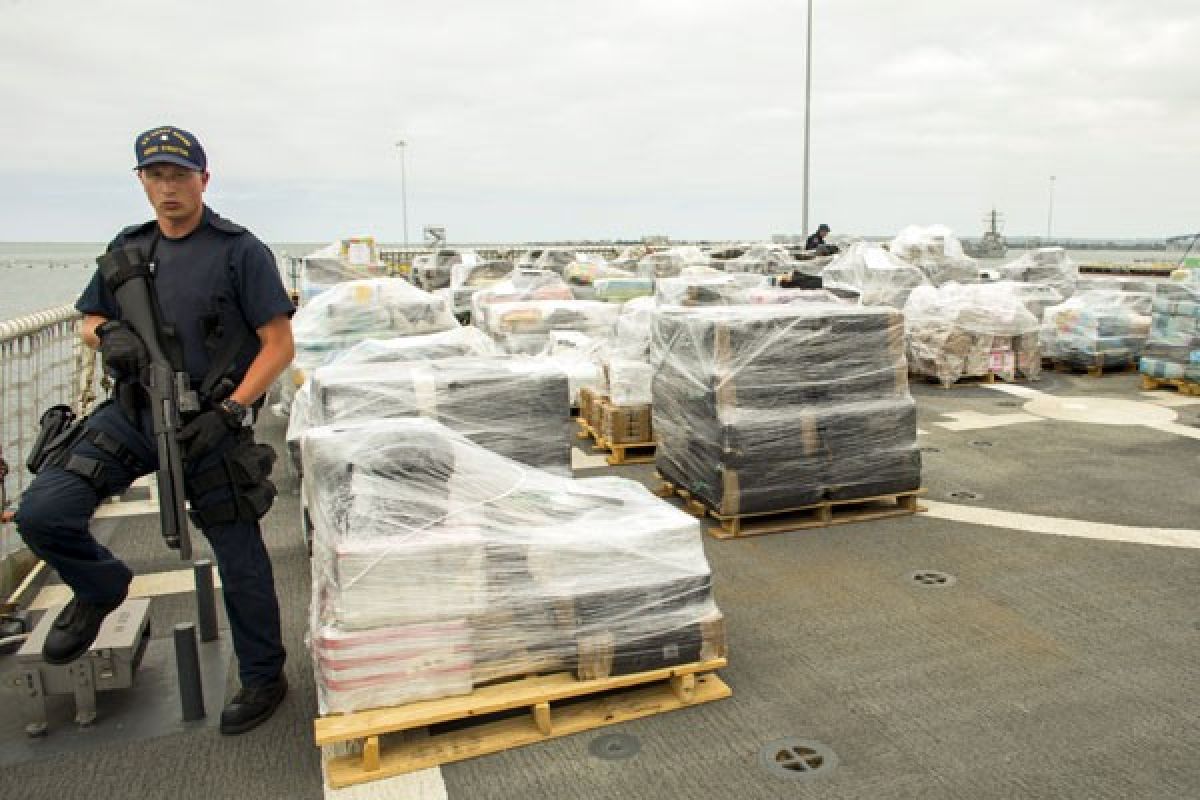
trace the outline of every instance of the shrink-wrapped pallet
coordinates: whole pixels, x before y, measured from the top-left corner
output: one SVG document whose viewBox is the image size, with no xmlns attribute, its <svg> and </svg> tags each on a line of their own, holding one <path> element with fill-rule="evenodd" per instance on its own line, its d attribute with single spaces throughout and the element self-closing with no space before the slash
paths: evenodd
<svg viewBox="0 0 1200 800">
<path fill-rule="evenodd" d="M 919 226 L 905 227 L 891 242 L 888 248 L 892 254 L 920 268 L 933 285 L 938 286 L 951 282 L 966 283 L 978 282 L 980 276 L 977 262 L 964 253 L 961 243 L 949 228 L 943 225 Z"/>
<path fill-rule="evenodd" d="M 796 262 L 784 246 L 779 245 L 755 244 L 749 247 L 741 254 L 734 258 L 726 260 L 722 264 L 725 270 L 732 273 L 746 273 L 762 275 L 777 275 L 791 272 L 796 266 Z"/>
<path fill-rule="evenodd" d="M 950 385 L 964 377 L 996 375 L 1010 381 L 1019 376 L 1037 380 L 1041 372 L 1041 354 L 1037 320 L 1024 304 L 1017 284 L 1007 283 L 961 285 L 952 283 L 941 287 L 923 286 L 913 290 L 905 306 L 907 329 L 909 370 L 915 374 L 935 378 L 944 385 Z"/>
<path fill-rule="evenodd" d="M 705 267 L 688 267 L 677 276 L 657 279 L 656 298 L 660 305 L 697 306 L 735 305 L 744 303 L 746 290 L 770 286 L 769 276 L 750 273 L 728 273 Z"/>
<path fill-rule="evenodd" d="M 505 352 L 533 355 L 548 352 L 552 344 L 552 333 L 560 331 L 576 331 L 598 340 L 610 340 L 615 332 L 616 320 L 621 310 L 618 305 L 604 302 L 575 300 L 523 300 L 488 304 L 486 318 L 481 321 L 481 326 Z"/>
<path fill-rule="evenodd" d="M 854 288 L 858 297 L 858 302 L 864 305 L 885 305 L 902 310 L 911 291 L 918 286 L 929 285 L 929 280 L 921 269 L 878 246 L 862 242 L 854 242 L 823 269 L 821 276 L 826 286 Z"/>
<path fill-rule="evenodd" d="M 608 395 L 612 404 L 618 406 L 629 406 L 648 405 L 652 403 L 651 386 L 654 370 L 650 364 L 640 360 L 620 358 L 609 358 L 604 365 L 607 377 Z"/>
<path fill-rule="evenodd" d="M 1075 291 L 1078 278 L 1078 266 L 1062 247 L 1044 247 L 1025 253 L 1000 268 L 1001 276 L 1008 280 L 1036 284 L 1052 288 L 1063 298 L 1069 298 Z"/>
<path fill-rule="evenodd" d="M 703 266 L 711 266 L 712 259 L 696 246 L 680 246 L 649 253 L 643 256 L 638 263 L 637 273 L 643 278 L 658 279 L 677 276 L 687 267 Z"/>
<path fill-rule="evenodd" d="M 703 308 L 664 308 L 656 315 L 651 359 L 655 372 L 653 383 L 653 423 L 658 445 L 655 465 L 668 480 L 685 488 L 720 514 L 733 515 L 784 510 L 827 500 L 856 498 L 918 489 L 921 461 L 916 449 L 915 410 L 907 389 L 903 317 L 892 309 L 855 307 L 828 302 Z"/>
<path fill-rule="evenodd" d="M 567 374 L 551 359 L 461 357 L 427 361 L 328 366 L 317 369 L 311 380 L 311 424 L 320 425 L 421 415 L 437 420 L 476 443 L 528 465 L 570 473 L 570 404 Z"/>
<path fill-rule="evenodd" d="M 490 310 L 492 306 L 516 302 L 525 302 L 543 300 L 570 300 L 574 299 L 571 289 L 563 280 L 560 275 L 549 271 L 530 269 L 517 269 L 506 279 L 473 294 L 471 301 L 471 323 L 485 332 L 491 328 Z"/>
<path fill-rule="evenodd" d="M 1153 303 L 1152 327 L 1139 363 L 1140 372 L 1153 378 L 1185 381 L 1200 384 L 1200 282 L 1160 283 L 1156 288 Z"/>
<path fill-rule="evenodd" d="M 425 334 L 454 329 L 460 327 L 446 300 L 416 288 L 402 278 L 378 278 L 338 283 L 296 311 L 292 321 L 296 355 L 283 382 L 283 408 L 289 411 L 292 396 L 313 369 L 334 360 L 338 355 L 362 341 Z"/>
<path fill-rule="evenodd" d="M 570 670 L 585 678 L 605 677 L 719 657 L 725 654 L 724 629 L 711 592 L 711 575 L 700 540 L 700 523 L 633 482 L 611 477 L 574 481 L 531 469 L 480 447 L 431 419 L 412 418 L 314 428 L 305 435 L 305 475 L 303 488 L 313 527 L 313 576 L 310 629 L 321 713 L 343 712 L 468 692 L 481 683 L 547 671 Z"/>
<path fill-rule="evenodd" d="M 436 289 L 435 294 L 447 297 L 454 314 L 468 314 L 472 311 L 471 299 L 477 291 L 494 286 L 507 279 L 512 271 L 511 263 L 504 260 L 489 260 L 472 258 L 463 260 L 450 266 L 450 279 L 448 287 Z"/>
<path fill-rule="evenodd" d="M 370 364 L 451 358 L 459 356 L 492 356 L 501 354 L 494 342 L 479 330 L 471 327 L 456 327 L 439 333 L 381 339 L 365 339 L 346 350 L 331 354 L 328 361 L 332 364 Z M 306 380 L 296 391 L 291 403 L 286 439 L 292 469 L 300 470 L 299 441 L 303 432 L 313 425 L 310 385 Z"/>
<path fill-rule="evenodd" d="M 388 274 L 388 266 L 382 262 L 375 240 L 371 237 L 355 237 L 337 240 L 300 259 L 299 282 L 299 302 L 304 305 L 337 284 L 349 281 L 382 277 Z"/>
<path fill-rule="evenodd" d="M 553 331 L 551 335 L 550 354 L 538 356 L 562 370 L 567 376 L 570 399 L 570 403 L 573 408 L 580 406 L 580 392 L 586 388 L 602 392 L 605 386 L 605 379 L 600 355 L 605 343 L 577 331 Z"/>
<path fill-rule="evenodd" d="M 1136 365 L 1150 332 L 1153 297 L 1146 293 L 1133 293 L 1110 290 L 1091 290 L 1078 293 L 1064 303 L 1047 308 L 1044 313 L 1041 334 L 1045 356 L 1075 367 L 1098 368 Z"/>
</svg>

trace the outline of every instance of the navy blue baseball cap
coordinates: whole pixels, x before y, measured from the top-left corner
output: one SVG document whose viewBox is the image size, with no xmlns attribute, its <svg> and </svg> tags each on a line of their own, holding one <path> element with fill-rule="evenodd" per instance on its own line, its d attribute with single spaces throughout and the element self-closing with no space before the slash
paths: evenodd
<svg viewBox="0 0 1200 800">
<path fill-rule="evenodd" d="M 135 141 L 135 155 L 137 162 L 135 170 L 157 163 L 170 163 L 200 172 L 206 171 L 206 155 L 197 138 L 188 132 L 173 126 L 163 126 L 140 133 Z"/>
</svg>

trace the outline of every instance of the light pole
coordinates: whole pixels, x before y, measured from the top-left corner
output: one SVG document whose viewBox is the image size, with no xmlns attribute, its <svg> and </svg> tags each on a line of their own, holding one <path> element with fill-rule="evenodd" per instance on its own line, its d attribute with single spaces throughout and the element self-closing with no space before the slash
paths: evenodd
<svg viewBox="0 0 1200 800">
<path fill-rule="evenodd" d="M 806 74 L 804 128 L 803 175 L 802 222 L 802 235 L 807 236 L 809 232 L 809 192 L 810 136 L 811 86 L 812 60 L 812 0 L 807 0 L 806 51 Z"/>
<path fill-rule="evenodd" d="M 1047 231 L 1046 239 L 1050 241 L 1052 234 L 1053 209 L 1054 199 L 1054 189 L 1056 176 L 1051 175 L 1049 179 L 1049 199 L 1048 208 Z"/>
<path fill-rule="evenodd" d="M 408 249 L 409 245 L 407 212 L 405 151 L 408 143 L 402 139 L 396 142 L 395 146 L 400 150 L 402 187 L 402 205 L 403 239 L 405 251 L 405 257 L 408 257 Z"/>
</svg>

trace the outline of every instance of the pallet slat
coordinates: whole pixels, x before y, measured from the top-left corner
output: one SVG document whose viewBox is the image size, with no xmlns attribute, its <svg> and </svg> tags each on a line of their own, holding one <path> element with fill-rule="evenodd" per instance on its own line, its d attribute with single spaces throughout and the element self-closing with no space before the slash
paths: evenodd
<svg viewBox="0 0 1200 800">
<path fill-rule="evenodd" d="M 362 752 L 330 757 L 325 764 L 330 786 L 338 788 L 515 747 L 730 696 L 733 692 L 713 671 L 727 665 L 725 657 L 646 672 L 582 681 L 567 673 L 539 676 L 478 688 L 469 695 L 418 702 L 400 706 L 318 718 L 314 724 L 316 744 L 320 747 L 361 740 Z M 527 707 L 529 715 L 484 722 L 389 747 L 381 746 L 379 737 L 445 722 L 460 722 Z M 553 704 L 577 698 L 581 700 L 561 707 Z"/>
<path fill-rule="evenodd" d="M 1181 379 L 1174 379 L 1158 378 L 1144 374 L 1141 374 L 1142 390 L 1153 390 L 1161 388 L 1174 388 L 1178 390 L 1180 394 L 1187 396 L 1196 396 L 1200 397 L 1200 383 L 1195 383 Z"/>
<path fill-rule="evenodd" d="M 678 496 L 684 503 L 684 510 L 698 517 L 712 517 L 718 524 L 708 528 L 709 535 L 721 540 L 771 533 L 777 533 L 909 515 L 928 510 L 918 503 L 918 497 L 928 492 L 924 488 L 898 493 L 840 500 L 833 500 L 771 512 L 757 512 L 738 515 L 722 515 L 692 497 L 688 491 L 665 480 L 656 493 L 660 497 Z"/>
<path fill-rule="evenodd" d="M 712 671 L 726 666 L 727 660 L 722 658 L 645 672 L 584 681 L 577 680 L 571 673 L 558 673 L 481 687 L 467 695 L 414 702 L 403 706 L 368 710 L 318 718 L 315 722 L 316 744 L 322 745 L 479 716 L 590 694 L 618 689 L 692 673 Z"/>
<path fill-rule="evenodd" d="M 330 787 L 337 788 L 406 773 L 509 749 L 725 698 L 732 695 L 732 691 L 715 673 L 695 676 L 689 701 L 681 700 L 672 684 L 664 682 L 559 708 L 547 708 L 549 731 L 542 731 L 533 718 L 526 716 L 485 723 L 466 729 L 433 735 L 427 739 L 383 750 L 377 770 L 365 770 L 359 757 L 353 755 L 332 757 L 325 765 Z"/>
</svg>

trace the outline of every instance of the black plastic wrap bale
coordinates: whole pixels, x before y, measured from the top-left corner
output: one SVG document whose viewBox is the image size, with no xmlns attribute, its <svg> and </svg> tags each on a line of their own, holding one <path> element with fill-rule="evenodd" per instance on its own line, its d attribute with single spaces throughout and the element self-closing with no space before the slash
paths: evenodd
<svg viewBox="0 0 1200 800">
<path fill-rule="evenodd" d="M 849 499 L 916 489 L 920 481 L 920 459 L 916 447 L 915 407 L 908 393 L 902 316 L 893 309 L 818 305 L 665 310 L 656 315 L 652 354 L 657 371 L 653 385 L 655 426 L 660 443 L 655 462 L 666 479 L 687 489 L 720 515 L 736 515 L 784 510 L 833 499 Z"/>
</svg>

